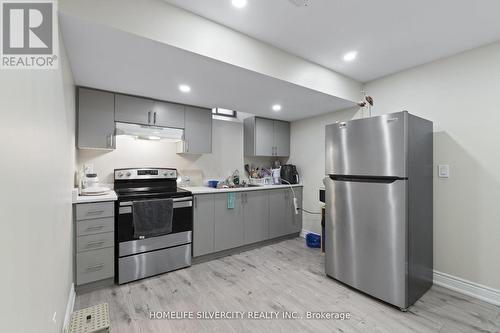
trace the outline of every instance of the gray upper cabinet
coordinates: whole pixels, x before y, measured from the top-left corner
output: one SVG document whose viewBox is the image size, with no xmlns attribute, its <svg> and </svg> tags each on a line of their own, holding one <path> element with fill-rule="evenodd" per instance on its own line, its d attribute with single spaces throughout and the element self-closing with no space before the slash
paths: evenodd
<svg viewBox="0 0 500 333">
<path fill-rule="evenodd" d="M 200 154 L 212 152 L 212 110 L 188 106 L 187 106 L 185 108 L 185 125 L 184 140 L 179 149 L 178 153 Z"/>
<path fill-rule="evenodd" d="M 89 148 L 94 149 L 115 149 L 115 124 L 114 115 L 115 111 L 114 98 L 114 94 L 108 92 L 84 88 L 78 88 L 78 99 L 77 103 L 78 111 L 78 124 L 77 147 L 81 149 Z"/>
<path fill-rule="evenodd" d="M 260 118 L 256 118 L 255 123 L 255 155 L 260 156 L 274 156 L 274 124 L 273 120 L 266 119 Z"/>
<path fill-rule="evenodd" d="M 185 108 L 183 105 L 165 102 L 156 101 L 154 102 L 153 115 L 153 121 L 154 125 L 162 127 L 167 127 L 184 129 L 185 125 Z"/>
<path fill-rule="evenodd" d="M 249 117 L 244 120 L 244 150 L 245 156 L 280 156 L 285 157 L 290 155 L 290 123 L 283 121 L 254 117 Z"/>
<path fill-rule="evenodd" d="M 273 121 L 274 129 L 274 138 L 275 156 L 290 156 L 290 123 L 282 121 L 275 120 Z"/>
<path fill-rule="evenodd" d="M 214 213 L 214 196 L 210 193 L 205 195 L 196 195 L 194 198 L 194 211 L 193 234 L 193 256 L 195 257 L 215 252 L 214 251 L 214 238 L 215 234 Z"/>
<path fill-rule="evenodd" d="M 244 243 L 247 244 L 253 243 L 265 240 L 269 238 L 269 198 L 268 191 L 250 191 L 242 194 L 243 196 L 243 208 L 244 230 Z"/>
<path fill-rule="evenodd" d="M 234 208 L 228 208 L 227 198 L 229 194 L 228 193 L 214 194 L 215 224 L 215 241 L 214 245 L 215 251 L 220 251 L 240 246 L 244 244 L 243 218 L 242 203 L 242 192 L 235 192 L 235 201 Z"/>
<path fill-rule="evenodd" d="M 153 100 L 149 99 L 119 94 L 115 94 L 115 121 L 120 122 L 147 125 L 154 125 L 154 118 L 153 109 L 155 104 Z"/>
</svg>

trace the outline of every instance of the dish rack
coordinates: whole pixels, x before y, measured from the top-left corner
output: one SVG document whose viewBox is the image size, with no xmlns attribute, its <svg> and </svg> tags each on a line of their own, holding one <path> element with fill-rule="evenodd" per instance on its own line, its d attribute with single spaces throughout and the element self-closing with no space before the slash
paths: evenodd
<svg viewBox="0 0 500 333">
<path fill-rule="evenodd" d="M 250 178 L 248 179 L 248 183 L 251 185 L 271 185 L 273 182 L 272 177 L 266 177 L 262 178 Z"/>
</svg>

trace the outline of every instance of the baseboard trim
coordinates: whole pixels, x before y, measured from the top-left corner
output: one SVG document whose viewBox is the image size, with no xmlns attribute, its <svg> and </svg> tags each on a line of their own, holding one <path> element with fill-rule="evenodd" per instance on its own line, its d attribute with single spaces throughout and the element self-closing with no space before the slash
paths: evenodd
<svg viewBox="0 0 500 333">
<path fill-rule="evenodd" d="M 436 285 L 458 292 L 495 305 L 500 306 L 500 290 L 489 287 L 464 279 L 448 274 L 434 270 L 434 274 L 433 281 Z M 303 228 L 300 233 L 300 237 L 305 238 L 305 234 L 312 232 Z"/>
<path fill-rule="evenodd" d="M 72 283 L 70 288 L 66 309 L 63 326 L 63 333 L 69 332 L 68 331 L 71 318 L 71 315 L 73 311 L 76 297 L 76 295 L 74 283 Z"/>
<path fill-rule="evenodd" d="M 304 229 L 302 229 L 300 233 L 300 237 L 303 238 L 305 238 L 308 233 L 312 233 L 316 234 L 318 233 L 314 232 Z"/>
<path fill-rule="evenodd" d="M 438 271 L 434 271 L 434 276 L 433 280 L 435 284 L 443 287 L 475 298 L 495 305 L 500 305 L 500 290 L 494 289 L 477 283 L 444 273 Z"/>
</svg>

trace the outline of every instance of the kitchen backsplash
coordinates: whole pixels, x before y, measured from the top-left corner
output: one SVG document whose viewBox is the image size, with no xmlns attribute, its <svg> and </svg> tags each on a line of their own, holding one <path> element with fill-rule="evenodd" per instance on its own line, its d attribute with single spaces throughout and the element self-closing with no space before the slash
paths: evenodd
<svg viewBox="0 0 500 333">
<path fill-rule="evenodd" d="M 116 149 L 112 151 L 82 150 L 77 150 L 77 169 L 86 164 L 92 164 L 94 170 L 99 176 L 101 183 L 113 183 L 113 170 L 117 168 L 140 167 L 176 167 L 181 175 L 188 175 L 193 186 L 201 176 L 203 180 L 210 179 L 222 179 L 232 174 L 234 170 L 238 169 L 243 178 L 247 178 L 244 169 L 244 164 L 252 164 L 257 166 L 270 165 L 272 159 L 265 157 L 250 158 L 243 156 L 243 123 L 218 120 L 213 120 L 212 154 L 195 155 L 177 154 L 176 143 L 169 142 L 140 140 L 127 136 L 116 136 Z"/>
</svg>

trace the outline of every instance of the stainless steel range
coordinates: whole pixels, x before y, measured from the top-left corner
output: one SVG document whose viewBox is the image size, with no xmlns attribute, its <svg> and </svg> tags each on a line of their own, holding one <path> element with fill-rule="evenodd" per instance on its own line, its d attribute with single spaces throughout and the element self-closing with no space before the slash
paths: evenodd
<svg viewBox="0 0 500 333">
<path fill-rule="evenodd" d="M 192 193 L 177 187 L 177 170 L 169 168 L 133 168 L 129 169 L 115 169 L 114 176 L 114 185 L 118 198 L 115 205 L 115 235 L 116 239 L 115 260 L 116 283 L 121 284 L 185 267 L 191 266 L 191 251 L 193 216 L 193 200 Z M 168 228 L 155 228 L 154 223 L 149 223 L 148 219 L 157 220 L 160 216 L 159 222 L 168 224 Z M 143 221 L 141 228 L 142 235 L 137 232 L 139 219 Z M 138 205 L 151 204 L 143 207 Z M 138 207 L 145 208 L 139 211 Z"/>
</svg>

